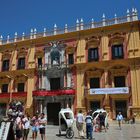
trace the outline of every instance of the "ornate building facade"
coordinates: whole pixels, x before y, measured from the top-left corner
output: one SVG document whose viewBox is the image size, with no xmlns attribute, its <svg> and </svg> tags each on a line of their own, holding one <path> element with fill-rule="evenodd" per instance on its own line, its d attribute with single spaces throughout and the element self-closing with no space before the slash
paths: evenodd
<svg viewBox="0 0 140 140">
<path fill-rule="evenodd" d="M 111 20 L 106 20 L 104 14 L 102 21 L 97 23 L 93 21 L 89 24 L 84 24 L 82 18 L 80 22 L 77 20 L 75 28 L 68 28 L 66 25 L 64 30 L 58 30 L 56 25 L 54 26 L 54 30 L 48 33 L 45 28 L 43 33 L 37 34 L 36 30 L 31 30 L 31 34 L 28 36 L 23 35 L 22 37 L 18 38 L 16 32 L 15 38 L 10 40 L 8 35 L 7 40 L 0 40 L 0 66 L 1 70 L 0 75 L 0 105 L 2 114 L 6 113 L 7 104 L 14 99 L 24 102 L 26 110 L 31 113 L 40 112 L 46 112 L 49 122 L 54 124 L 58 122 L 57 114 L 61 108 L 70 107 L 76 113 L 79 109 L 83 109 L 84 111 L 95 110 L 98 108 L 105 108 L 110 114 L 110 118 L 115 119 L 118 112 L 121 111 L 125 118 L 133 114 L 137 113 L 137 118 L 140 118 L 140 88 L 139 84 L 140 80 L 140 22 L 138 19 L 137 10 L 133 8 L 132 13 L 127 12 L 127 16 L 119 18 L 116 17 Z"/>
</svg>

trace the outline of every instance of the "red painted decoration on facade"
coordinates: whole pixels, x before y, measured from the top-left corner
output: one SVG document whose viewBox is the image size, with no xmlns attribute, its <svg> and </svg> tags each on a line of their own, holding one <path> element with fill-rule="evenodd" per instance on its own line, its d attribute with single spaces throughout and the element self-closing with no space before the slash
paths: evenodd
<svg viewBox="0 0 140 140">
<path fill-rule="evenodd" d="M 47 91 L 33 91 L 33 96 L 50 96 L 63 95 L 75 95 L 75 90 L 71 89 L 67 90 L 61 90 Z"/>
</svg>

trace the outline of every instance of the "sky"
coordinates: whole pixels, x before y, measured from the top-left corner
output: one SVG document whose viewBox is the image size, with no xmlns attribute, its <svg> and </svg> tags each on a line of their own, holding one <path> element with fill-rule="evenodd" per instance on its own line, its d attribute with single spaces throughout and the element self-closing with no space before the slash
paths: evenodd
<svg viewBox="0 0 140 140">
<path fill-rule="evenodd" d="M 101 21 L 103 13 L 105 13 L 106 19 L 109 19 L 114 18 L 114 14 L 116 13 L 118 17 L 125 16 L 126 16 L 126 13 L 127 9 L 137 8 L 139 14 L 140 16 L 140 0 L 0 0 L 0 35 L 2 35 L 5 39 L 9 34 L 11 39 L 12 38 L 14 37 L 14 33 L 17 32 L 20 37 L 24 31 L 26 36 L 27 35 L 31 34 L 30 33 L 31 28 L 36 28 L 38 33 L 39 32 L 43 32 L 43 28 L 45 28 L 49 30 L 53 29 L 54 24 L 57 24 L 57 27 L 61 29 L 64 28 L 64 24 L 68 24 L 68 28 L 70 26 L 75 26 L 76 24 L 76 20 L 79 19 L 83 18 L 85 24 L 91 22 L 92 17 L 95 21 Z"/>
</svg>

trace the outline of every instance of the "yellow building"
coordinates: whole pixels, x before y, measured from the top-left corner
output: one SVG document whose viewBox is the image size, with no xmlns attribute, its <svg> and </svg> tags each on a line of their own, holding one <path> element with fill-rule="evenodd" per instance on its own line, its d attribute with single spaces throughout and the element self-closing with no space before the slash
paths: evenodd
<svg viewBox="0 0 140 140">
<path fill-rule="evenodd" d="M 32 113 L 44 111 L 48 116 L 49 123 L 58 123 L 57 115 L 61 107 L 71 107 L 75 113 L 80 109 L 87 111 L 90 110 L 95 110 L 98 108 L 105 108 L 110 114 L 110 118 L 115 119 L 118 112 L 121 111 L 125 118 L 133 114 L 137 113 L 137 118 L 140 118 L 140 88 L 139 84 L 140 80 L 140 22 L 138 19 L 137 10 L 133 9 L 131 15 L 128 10 L 126 17 L 115 18 L 107 21 L 104 14 L 101 22 L 92 22 L 85 25 L 82 18 L 79 23 L 78 19 L 75 27 L 69 28 L 66 25 L 64 30 L 58 30 L 56 25 L 54 26 L 54 30 L 50 32 L 45 29 L 43 33 L 36 34 L 36 29 L 32 30 L 29 36 L 22 35 L 22 37 L 17 37 L 17 33 L 15 33 L 15 38 L 10 40 L 8 35 L 7 40 L 0 40 L 0 66 L 1 70 L 0 75 L 0 102 L 1 112 L 4 114 L 9 102 L 14 99 L 20 100 L 24 102 L 26 110 Z"/>
</svg>

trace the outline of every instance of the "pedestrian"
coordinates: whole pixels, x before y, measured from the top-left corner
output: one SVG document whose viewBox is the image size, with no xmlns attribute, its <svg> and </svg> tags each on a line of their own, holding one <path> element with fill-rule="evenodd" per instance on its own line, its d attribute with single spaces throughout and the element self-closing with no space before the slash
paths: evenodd
<svg viewBox="0 0 140 140">
<path fill-rule="evenodd" d="M 121 112 L 119 112 L 116 119 L 118 122 L 118 124 L 121 131 L 121 126 L 123 118 L 123 114 L 122 116 Z"/>
<path fill-rule="evenodd" d="M 39 131 L 39 124 L 38 115 L 34 115 L 32 119 L 31 120 L 32 132 L 32 136 L 33 140 L 36 140 L 38 131 Z"/>
<path fill-rule="evenodd" d="M 103 131 L 102 130 L 102 125 L 104 128 L 106 133 L 105 119 L 105 117 L 103 113 L 102 112 L 101 110 L 98 117 L 99 119 L 99 132 Z"/>
<path fill-rule="evenodd" d="M 132 124 L 135 124 L 136 113 L 135 112 L 132 116 Z"/>
<path fill-rule="evenodd" d="M 90 117 L 90 112 L 88 112 L 85 119 L 86 125 L 86 136 L 88 140 L 89 138 L 92 139 L 93 135 L 93 119 L 91 115 Z"/>
<path fill-rule="evenodd" d="M 80 111 L 79 109 L 79 113 L 77 114 L 76 121 L 76 126 L 78 130 L 78 133 L 80 138 L 84 138 L 83 126 L 84 124 L 84 116 L 81 109 Z"/>
<path fill-rule="evenodd" d="M 28 138 L 28 136 L 30 128 L 30 118 L 28 114 L 25 114 L 25 115 L 22 120 L 24 126 L 23 135 L 23 140 L 27 140 Z"/>
<path fill-rule="evenodd" d="M 19 114 L 18 117 L 16 119 L 16 140 L 22 140 L 23 136 L 23 126 L 22 122 L 21 117 Z"/>
<path fill-rule="evenodd" d="M 39 127 L 41 138 L 41 140 L 46 140 L 45 135 L 45 127 L 47 123 L 47 120 L 44 113 L 41 113 L 40 117 L 39 118 Z"/>
</svg>

